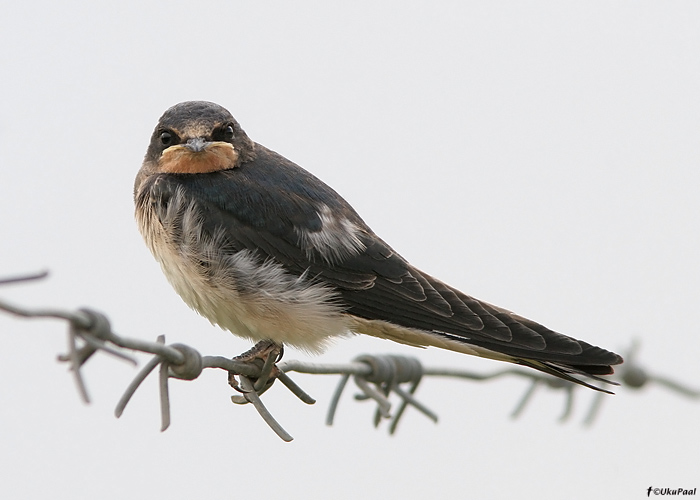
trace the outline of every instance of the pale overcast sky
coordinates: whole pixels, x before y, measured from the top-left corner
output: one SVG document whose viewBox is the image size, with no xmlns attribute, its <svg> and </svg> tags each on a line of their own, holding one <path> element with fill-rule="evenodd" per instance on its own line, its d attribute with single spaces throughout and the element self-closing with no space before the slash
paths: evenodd
<svg viewBox="0 0 700 500">
<path fill-rule="evenodd" d="M 4 2 L 0 19 L 0 149 L 0 277 L 48 268 L 52 277 L 41 283 L 1 287 L 0 297 L 22 305 L 73 308 L 87 305 L 106 312 L 121 335 L 191 344 L 205 354 L 236 355 L 250 344 L 214 327 L 186 307 L 165 280 L 138 233 L 133 217 L 132 186 L 156 121 L 165 109 L 182 100 L 207 99 L 229 108 L 251 138 L 295 161 L 342 193 L 379 235 L 417 266 L 468 293 L 541 322 L 554 329 L 625 354 L 633 338 L 642 342 L 638 360 L 648 369 L 700 387 L 700 333 L 693 319 L 700 293 L 700 3 L 693 1 L 651 1 L 241 2 L 77 2 Z M 55 357 L 66 347 L 63 324 L 46 320 L 30 322 L 0 314 L 0 471 L 0 498 L 231 498 L 645 498 L 649 487 L 700 487 L 700 405 L 655 386 L 636 392 L 623 387 L 606 399 L 594 428 L 580 426 L 594 393 L 579 389 L 571 421 L 559 424 L 564 395 L 541 389 L 519 421 L 508 418 L 528 384 L 518 378 L 479 383 L 425 379 L 417 396 L 441 417 L 438 425 L 409 409 L 394 438 L 371 426 L 373 408 L 344 394 L 334 428 L 323 425 L 336 377 L 294 375 L 294 379 L 319 401 L 314 407 L 301 404 L 282 387 L 274 387 L 263 399 L 296 441 L 285 445 L 265 426 L 251 407 L 232 406 L 225 373 L 210 370 L 194 382 L 172 382 L 173 427 L 161 435 L 155 379 L 148 381 L 118 421 L 112 409 L 136 370 L 102 354 L 90 360 L 84 372 L 94 404 L 81 404 L 69 372 Z M 433 349 L 422 351 L 367 337 L 338 342 L 315 361 L 347 361 L 362 353 L 400 353 L 418 356 L 426 365 L 461 367 L 487 373 L 505 365 Z M 309 359 L 290 348 L 285 359 Z"/>
</svg>

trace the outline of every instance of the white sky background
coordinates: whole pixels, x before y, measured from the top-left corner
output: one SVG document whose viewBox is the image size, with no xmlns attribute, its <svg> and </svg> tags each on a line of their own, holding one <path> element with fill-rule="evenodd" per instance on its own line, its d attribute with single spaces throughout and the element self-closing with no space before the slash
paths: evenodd
<svg viewBox="0 0 700 500">
<path fill-rule="evenodd" d="M 188 309 L 171 289 L 142 241 L 133 220 L 132 185 L 156 121 L 166 108 L 182 100 L 205 99 L 227 106 L 251 137 L 310 170 L 346 197 L 376 232 L 418 267 L 477 297 L 501 305 L 562 332 L 622 353 L 637 336 L 643 366 L 698 387 L 700 338 L 695 317 L 700 289 L 700 168 L 700 4 L 696 2 L 550 2 L 110 2 L 3 2 L 0 24 L 0 235 L 0 277 L 48 268 L 52 277 L 41 283 L 2 287 L 1 296 L 18 304 L 70 308 L 86 305 L 107 312 L 120 335 L 188 343 L 205 354 L 236 355 L 250 345 L 217 329 Z M 580 389 L 572 421 L 559 425 L 563 394 L 541 390 L 519 421 L 507 417 L 528 385 L 519 378 L 482 383 L 425 379 L 417 395 L 442 418 L 437 426 L 410 409 L 393 439 L 370 425 L 374 408 L 345 394 L 332 428 L 323 424 L 336 377 L 293 376 L 319 402 L 306 407 L 280 386 L 265 394 L 264 402 L 296 441 L 284 445 L 251 408 L 231 405 L 225 372 L 208 371 L 195 382 L 171 382 L 173 427 L 161 435 L 154 377 L 148 380 L 119 421 L 112 409 L 136 370 L 103 354 L 90 360 L 84 372 L 94 405 L 81 404 L 69 372 L 54 357 L 65 350 L 64 325 L 51 321 L 26 322 L 0 314 L 0 497 L 5 498 L 266 498 L 644 498 L 648 486 L 700 488 L 700 405 L 654 386 L 637 393 L 624 388 L 606 401 L 593 429 L 580 426 L 593 394 Z M 487 373 L 503 365 L 436 350 L 420 351 L 374 339 L 356 338 L 338 343 L 317 361 L 347 361 L 364 352 L 417 355 L 426 365 L 463 367 Z M 290 348 L 286 359 L 307 359 Z"/>
</svg>

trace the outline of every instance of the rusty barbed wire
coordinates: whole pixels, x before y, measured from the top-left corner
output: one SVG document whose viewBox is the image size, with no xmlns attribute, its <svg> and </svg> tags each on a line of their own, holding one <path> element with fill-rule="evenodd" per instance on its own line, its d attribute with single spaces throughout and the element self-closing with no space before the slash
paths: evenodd
<svg viewBox="0 0 700 500">
<path fill-rule="evenodd" d="M 108 318 L 103 313 L 86 308 L 69 311 L 57 309 L 33 309 L 21 307 L 0 300 L 0 310 L 25 318 L 55 318 L 68 322 L 68 353 L 57 356 L 59 361 L 68 363 L 83 402 L 90 403 L 90 398 L 80 370 L 98 350 L 134 365 L 138 364 L 136 359 L 124 350 L 141 352 L 153 355 L 127 387 L 114 410 L 119 419 L 137 388 L 159 366 L 159 391 L 161 415 L 161 431 L 166 431 L 170 423 L 169 379 L 194 380 L 207 368 L 219 368 L 229 372 L 229 383 L 240 395 L 230 396 L 234 404 L 252 404 L 266 424 L 285 442 L 293 439 L 265 407 L 260 397 L 277 379 L 299 399 L 308 405 L 316 402 L 289 377 L 288 373 L 339 375 L 340 379 L 329 405 L 326 423 L 332 425 L 343 392 L 351 376 L 360 393 L 354 397 L 359 401 L 373 401 L 377 404 L 374 416 L 375 428 L 385 419 L 390 419 L 388 432 L 393 435 L 408 405 L 437 423 L 438 416 L 414 396 L 423 376 L 458 378 L 476 381 L 486 381 L 508 376 L 528 378 L 531 383 L 510 415 L 515 419 L 522 414 L 538 388 L 542 386 L 565 392 L 565 407 L 558 421 L 565 422 L 571 417 L 575 391 L 578 385 L 544 374 L 509 368 L 485 374 L 462 369 L 425 367 L 415 357 L 394 355 L 361 355 L 349 363 L 312 363 L 293 360 L 276 363 L 273 355 L 265 360 L 244 361 L 218 356 L 203 356 L 193 347 L 180 343 L 165 345 L 165 336 L 161 335 L 153 342 L 119 336 L 112 329 Z M 611 382 L 636 390 L 653 383 L 689 398 L 700 399 L 700 391 L 661 375 L 652 375 L 637 362 L 639 342 L 635 340 L 627 353 L 625 362 Z M 582 425 L 591 426 L 601 408 L 603 394 L 597 392 Z M 2 279 L 0 285 L 39 280 L 49 274 L 44 272 Z M 400 399 L 398 407 L 392 416 L 390 398 L 392 394 Z"/>
</svg>

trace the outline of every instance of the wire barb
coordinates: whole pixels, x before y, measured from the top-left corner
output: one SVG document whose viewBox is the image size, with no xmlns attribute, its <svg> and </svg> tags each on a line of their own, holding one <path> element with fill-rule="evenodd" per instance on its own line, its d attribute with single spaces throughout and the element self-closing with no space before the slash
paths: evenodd
<svg viewBox="0 0 700 500">
<path fill-rule="evenodd" d="M 277 422 L 264 405 L 255 390 L 253 384 L 249 378 L 245 376 L 240 376 L 242 389 L 244 390 L 244 398 L 253 405 L 263 419 L 268 425 L 280 438 L 286 442 L 290 442 L 294 439 L 290 434 L 286 432 L 282 426 Z"/>
<path fill-rule="evenodd" d="M 412 357 L 392 355 L 363 355 L 358 357 L 354 361 L 367 367 L 366 369 L 355 373 L 353 379 L 362 392 L 354 398 L 360 400 L 373 399 L 377 404 L 374 417 L 374 426 L 377 427 L 383 418 L 391 418 L 389 433 L 393 434 L 408 405 L 412 406 L 437 423 L 438 416 L 413 396 L 423 376 L 423 367 L 417 359 Z M 332 425 L 340 398 L 350 376 L 346 374 L 341 378 L 332 398 L 326 420 L 326 425 Z M 391 413 L 391 404 L 388 398 L 392 392 L 400 398 L 400 405 L 392 417 Z M 402 388 L 401 384 L 411 384 L 407 392 Z"/>
<path fill-rule="evenodd" d="M 14 284 L 24 282 L 43 279 L 48 276 L 49 272 L 45 270 L 43 271 L 35 272 L 35 273 L 6 278 L 0 279 L 0 285 L 10 284 Z"/>
</svg>

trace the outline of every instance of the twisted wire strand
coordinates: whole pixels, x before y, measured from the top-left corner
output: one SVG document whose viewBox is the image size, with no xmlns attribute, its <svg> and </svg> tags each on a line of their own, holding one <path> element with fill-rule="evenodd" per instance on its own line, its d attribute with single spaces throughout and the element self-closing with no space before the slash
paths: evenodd
<svg viewBox="0 0 700 500">
<path fill-rule="evenodd" d="M 289 377 L 290 372 L 320 375 L 340 375 L 339 383 L 331 399 L 326 420 L 327 425 L 332 425 L 343 392 L 351 377 L 360 391 L 357 400 L 373 400 L 376 406 L 374 421 L 376 427 L 383 419 L 390 419 L 389 432 L 394 433 L 401 418 L 409 406 L 437 423 L 438 416 L 414 396 L 423 377 L 458 378 L 480 382 L 511 376 L 526 378 L 531 383 L 510 415 L 513 419 L 520 416 L 538 388 L 543 387 L 564 391 L 566 396 L 564 410 L 559 420 L 565 422 L 572 413 L 575 385 L 547 375 L 511 368 L 485 373 L 445 367 L 424 367 L 417 358 L 394 355 L 362 355 L 347 363 L 312 363 L 293 360 L 275 363 L 276 356 L 255 362 L 218 356 L 203 356 L 193 347 L 181 343 L 167 345 L 162 334 L 153 342 L 120 336 L 113 331 L 107 316 L 100 312 L 85 308 L 70 311 L 48 308 L 25 308 L 0 300 L 0 310 L 24 318 L 54 318 L 68 322 L 68 353 L 57 356 L 58 360 L 69 363 L 81 399 L 88 404 L 90 399 L 81 371 L 82 366 L 99 351 L 135 365 L 137 361 L 128 351 L 136 351 L 153 355 L 129 384 L 115 409 L 115 417 L 120 417 L 140 384 L 158 367 L 161 416 L 161 431 L 167 430 L 171 421 L 168 383 L 170 379 L 195 380 L 205 368 L 218 368 L 229 372 L 229 383 L 241 394 L 231 396 L 232 402 L 239 404 L 251 403 L 268 426 L 285 442 L 293 439 L 265 407 L 260 397 L 277 379 L 306 405 L 316 401 Z M 700 390 L 666 376 L 652 374 L 636 361 L 640 342 L 634 341 L 617 376 L 623 386 L 636 390 L 654 383 L 687 398 L 700 399 Z M 38 280 L 47 277 L 47 271 L 1 279 L 0 286 Z M 603 394 L 597 392 L 582 424 L 591 426 L 600 411 Z M 392 413 L 391 395 L 399 398 L 398 409 Z"/>
</svg>

